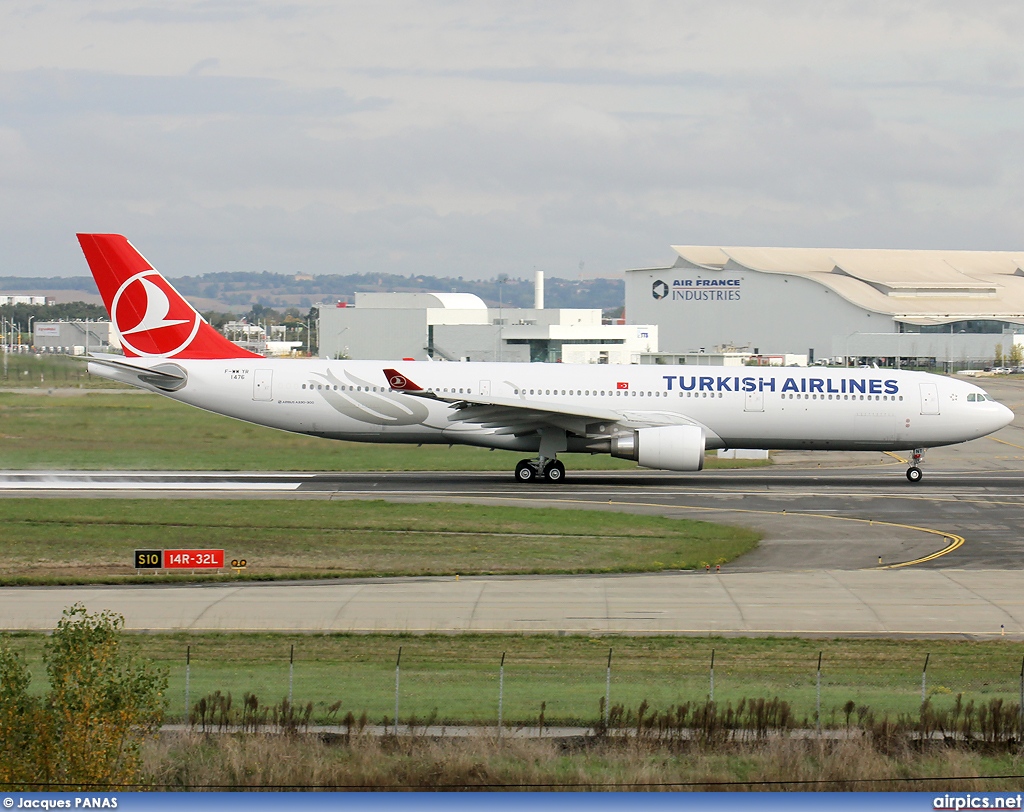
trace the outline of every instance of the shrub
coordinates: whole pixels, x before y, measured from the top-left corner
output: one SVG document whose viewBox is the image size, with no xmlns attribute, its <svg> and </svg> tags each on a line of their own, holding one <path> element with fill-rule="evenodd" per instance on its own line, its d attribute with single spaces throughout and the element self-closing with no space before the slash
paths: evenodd
<svg viewBox="0 0 1024 812">
<path fill-rule="evenodd" d="M 66 609 L 43 653 L 50 685 L 46 695 L 36 698 L 29 693 L 30 675 L 22 659 L 12 651 L 8 640 L 0 641 L 0 754 L 0 779 L 12 788 L 47 787 L 73 788 L 122 787 L 138 780 L 140 743 L 147 734 L 156 730 L 162 722 L 167 676 L 140 662 L 122 640 L 123 617 L 107 611 L 91 615 L 80 603 Z"/>
</svg>

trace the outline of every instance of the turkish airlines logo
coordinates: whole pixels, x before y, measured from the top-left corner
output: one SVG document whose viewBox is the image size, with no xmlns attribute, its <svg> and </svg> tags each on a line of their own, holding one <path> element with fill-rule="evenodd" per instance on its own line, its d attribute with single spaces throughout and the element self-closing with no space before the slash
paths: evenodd
<svg viewBox="0 0 1024 812">
<path fill-rule="evenodd" d="M 391 387 L 395 389 L 401 389 L 406 387 L 408 382 L 404 376 L 399 375 L 395 375 L 390 378 L 389 382 Z"/>
<path fill-rule="evenodd" d="M 133 275 L 119 287 L 112 301 L 111 316 L 123 347 L 139 356 L 172 356 L 184 350 L 192 341 L 198 331 L 201 321 L 199 314 L 183 300 L 157 271 L 150 269 Z"/>
</svg>

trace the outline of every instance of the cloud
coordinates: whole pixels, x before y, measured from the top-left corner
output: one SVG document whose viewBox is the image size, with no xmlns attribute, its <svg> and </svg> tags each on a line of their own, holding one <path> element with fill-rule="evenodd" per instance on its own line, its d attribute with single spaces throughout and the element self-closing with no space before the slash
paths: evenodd
<svg viewBox="0 0 1024 812">
<path fill-rule="evenodd" d="M 68 119 L 85 114 L 108 114 L 126 117 L 153 116 L 338 116 L 364 110 L 378 109 L 388 103 L 380 98 L 356 100 L 339 88 L 294 88 L 270 79 L 202 75 L 202 70 L 218 61 L 209 59 L 197 64 L 186 76 L 120 75 L 94 72 L 45 69 L 0 73 L 0 115 L 4 120 L 49 117 Z"/>
<path fill-rule="evenodd" d="M 389 0 L 376 4 L 287 2 L 83 0 L 0 11 L 0 273 L 82 273 L 72 234 L 77 230 L 119 230 L 177 274 L 227 269 L 455 273 L 467 276 L 524 275 L 535 267 L 570 276 L 583 259 L 588 274 L 671 260 L 671 243 L 1020 248 L 1024 244 L 1023 59 L 1018 44 L 1024 29 L 1024 6 L 999 0 L 968 10 L 953 2 L 751 2 L 525 3 Z"/>
</svg>

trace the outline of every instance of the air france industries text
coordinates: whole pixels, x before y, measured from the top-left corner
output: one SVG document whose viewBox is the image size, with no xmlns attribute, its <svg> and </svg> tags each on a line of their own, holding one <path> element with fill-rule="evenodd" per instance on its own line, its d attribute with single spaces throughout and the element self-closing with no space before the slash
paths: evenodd
<svg viewBox="0 0 1024 812">
<path fill-rule="evenodd" d="M 674 279 L 670 296 L 673 301 L 737 301 L 741 299 L 741 280 L 737 278 L 727 279 L 708 279 L 700 277 L 694 279 Z"/>
<path fill-rule="evenodd" d="M 667 375 L 663 376 L 667 390 L 729 392 L 763 392 L 839 394 L 879 394 L 894 395 L 899 393 L 898 382 L 893 379 L 846 377 L 840 378 L 788 377 L 780 384 L 778 378 L 759 376 L 728 376 Z"/>
</svg>

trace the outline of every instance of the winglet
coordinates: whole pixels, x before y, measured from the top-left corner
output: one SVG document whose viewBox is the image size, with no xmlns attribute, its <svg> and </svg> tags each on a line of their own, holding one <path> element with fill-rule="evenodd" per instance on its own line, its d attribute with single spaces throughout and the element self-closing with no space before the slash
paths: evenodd
<svg viewBox="0 0 1024 812">
<path fill-rule="evenodd" d="M 404 392 L 423 392 L 423 388 L 406 377 L 396 370 L 388 368 L 383 371 L 392 390 Z"/>
</svg>

